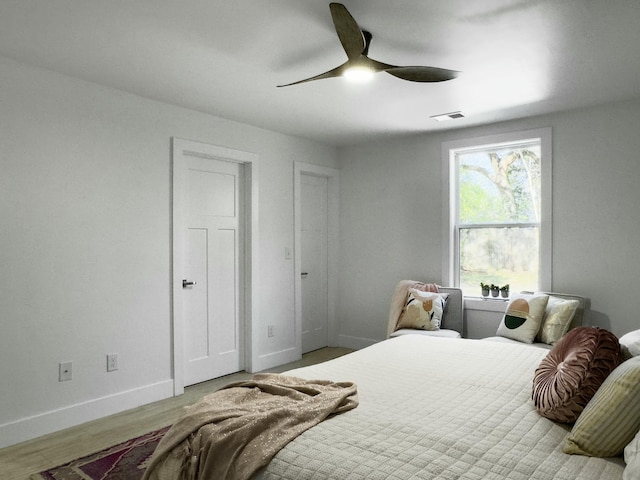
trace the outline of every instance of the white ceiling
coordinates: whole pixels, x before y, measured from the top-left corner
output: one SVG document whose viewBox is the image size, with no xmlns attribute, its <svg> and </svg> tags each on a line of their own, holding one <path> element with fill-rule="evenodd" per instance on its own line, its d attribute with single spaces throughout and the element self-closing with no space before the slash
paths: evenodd
<svg viewBox="0 0 640 480">
<path fill-rule="evenodd" d="M 381 72 L 368 84 L 351 84 L 344 78 L 327 79 L 284 88 L 275 87 L 329 70 L 347 60 L 330 20 L 329 0 L 0 0 L 0 54 L 8 57 L 154 99 L 273 130 L 338 145 L 362 142 L 383 135 L 476 125 L 640 96 L 640 3 L 636 0 L 348 0 L 342 1 L 360 25 L 374 34 L 369 55 L 377 60 L 398 65 L 427 65 L 462 71 L 460 78 L 437 84 L 407 82 Z M 461 109 L 467 118 L 438 124 L 429 116 Z"/>
</svg>

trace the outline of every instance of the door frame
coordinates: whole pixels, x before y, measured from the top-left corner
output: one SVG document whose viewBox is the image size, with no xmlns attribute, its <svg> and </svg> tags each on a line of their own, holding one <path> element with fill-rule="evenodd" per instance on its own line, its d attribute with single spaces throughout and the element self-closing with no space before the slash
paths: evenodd
<svg viewBox="0 0 640 480">
<path fill-rule="evenodd" d="M 338 329 L 336 311 L 338 287 L 339 225 L 339 170 L 301 162 L 294 162 L 294 291 L 295 313 L 296 349 L 300 356 L 302 351 L 302 301 L 301 288 L 302 258 L 301 245 L 301 175 L 305 174 L 327 178 L 328 184 L 327 206 L 328 216 L 328 239 L 327 249 L 328 263 L 327 267 L 328 293 L 328 346 L 338 346 Z"/>
<path fill-rule="evenodd" d="M 182 271 L 184 248 L 184 241 L 182 233 L 184 228 L 184 202 L 181 194 L 186 184 L 181 168 L 175 168 L 183 157 L 192 156 L 244 164 L 244 232 L 245 236 L 244 249 L 244 269 L 240 288 L 244 288 L 244 303 L 242 307 L 244 312 L 240 329 L 244 337 L 241 341 L 242 355 L 245 370 L 251 371 L 254 363 L 254 339 L 252 326 L 257 324 L 258 287 L 257 283 L 258 261 L 258 155 L 252 153 L 200 142 L 172 137 L 172 158 L 171 171 L 172 183 L 171 198 L 172 216 L 171 233 L 172 237 L 171 266 L 171 312 L 173 361 L 172 370 L 175 396 L 184 394 L 184 336 L 185 320 L 182 314 Z"/>
</svg>

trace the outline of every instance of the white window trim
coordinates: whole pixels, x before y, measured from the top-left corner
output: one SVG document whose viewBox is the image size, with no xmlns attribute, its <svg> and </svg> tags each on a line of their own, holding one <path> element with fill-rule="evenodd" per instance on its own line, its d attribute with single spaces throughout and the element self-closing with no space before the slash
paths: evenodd
<svg viewBox="0 0 640 480">
<path fill-rule="evenodd" d="M 442 280 L 444 285 L 452 286 L 455 278 L 455 216 L 456 188 L 451 188 L 451 179 L 455 178 L 455 162 L 453 156 L 453 151 L 462 149 L 485 145 L 497 145 L 531 139 L 539 139 L 541 146 L 541 208 L 540 237 L 540 254 L 539 277 L 541 291 L 552 291 L 552 137 L 551 126 L 538 129 L 508 133 L 443 142 L 442 147 L 443 197 L 443 231 Z M 478 300 L 478 304 L 484 304 L 488 310 L 493 310 L 487 304 L 492 303 Z"/>
</svg>

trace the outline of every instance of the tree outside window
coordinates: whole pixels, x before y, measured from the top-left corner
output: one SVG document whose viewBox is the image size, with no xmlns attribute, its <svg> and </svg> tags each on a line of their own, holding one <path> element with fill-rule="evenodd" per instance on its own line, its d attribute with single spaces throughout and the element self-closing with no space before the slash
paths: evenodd
<svg viewBox="0 0 640 480">
<path fill-rule="evenodd" d="M 499 285 L 509 284 L 512 292 L 524 290 L 537 290 L 540 286 L 539 269 L 540 259 L 541 199 L 541 142 L 538 138 L 524 141 L 459 149 L 453 151 L 457 190 L 455 219 L 457 282 L 467 296 L 480 296 L 480 282 Z"/>
</svg>

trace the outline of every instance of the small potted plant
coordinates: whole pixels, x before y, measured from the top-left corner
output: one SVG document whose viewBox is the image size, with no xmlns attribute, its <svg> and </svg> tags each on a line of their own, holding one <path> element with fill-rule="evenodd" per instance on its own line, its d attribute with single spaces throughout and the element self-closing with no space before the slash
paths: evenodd
<svg viewBox="0 0 640 480">
<path fill-rule="evenodd" d="M 492 297 L 498 297 L 500 292 L 500 287 L 494 284 L 491 284 L 490 288 L 491 290 Z"/>
<path fill-rule="evenodd" d="M 509 288 L 510 288 L 509 284 L 503 285 L 505 286 L 500 287 L 501 296 L 504 298 L 508 298 L 509 296 Z"/>
<path fill-rule="evenodd" d="M 484 297 L 488 297 L 489 295 L 490 289 L 490 285 L 483 282 L 480 282 L 480 284 L 483 298 Z"/>
</svg>

